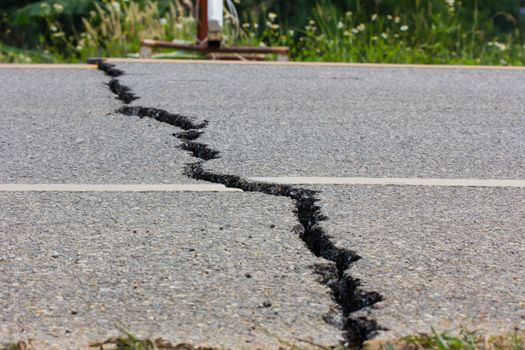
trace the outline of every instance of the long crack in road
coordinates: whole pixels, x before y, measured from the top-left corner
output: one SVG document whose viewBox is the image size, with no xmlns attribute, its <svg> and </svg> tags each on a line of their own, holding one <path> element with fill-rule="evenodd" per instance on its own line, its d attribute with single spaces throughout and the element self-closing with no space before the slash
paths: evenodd
<svg viewBox="0 0 525 350">
<path fill-rule="evenodd" d="M 311 253 L 328 261 L 313 267 L 313 273 L 319 274 L 321 282 L 330 288 L 333 298 L 340 307 L 340 314 L 337 318 L 329 315 L 324 320 L 342 330 L 346 346 L 353 348 L 361 348 L 364 342 L 374 337 L 379 330 L 385 330 L 374 320 L 363 316 L 353 317 L 352 313 L 368 308 L 384 298 L 378 292 L 362 290 L 359 279 L 352 277 L 348 270 L 351 264 L 359 260 L 360 256 L 354 251 L 337 247 L 323 230 L 320 223 L 327 218 L 322 214 L 315 191 L 298 187 L 250 181 L 236 175 L 218 174 L 204 170 L 202 166 L 203 162 L 218 158 L 221 151 L 212 149 L 207 145 L 196 141 L 204 132 L 208 122 L 195 123 L 192 118 L 153 107 L 139 106 L 126 106 L 131 102 L 140 98 L 134 93 L 132 88 L 121 83 L 118 77 L 126 73 L 110 63 L 100 60 L 90 62 L 98 64 L 99 69 L 111 77 L 108 87 L 125 105 L 115 112 L 126 115 L 153 119 L 185 130 L 173 135 L 182 141 L 181 148 L 201 160 L 187 165 L 185 173 L 188 177 L 240 189 L 247 192 L 258 192 L 274 196 L 283 196 L 292 199 L 295 204 L 297 218 L 300 224 L 294 232 L 305 244 Z"/>
</svg>

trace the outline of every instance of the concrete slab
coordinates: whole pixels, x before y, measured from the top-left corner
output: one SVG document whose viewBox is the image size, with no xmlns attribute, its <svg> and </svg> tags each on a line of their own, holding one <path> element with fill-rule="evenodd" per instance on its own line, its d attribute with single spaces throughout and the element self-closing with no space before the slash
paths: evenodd
<svg viewBox="0 0 525 350">
<path fill-rule="evenodd" d="M 355 313 L 351 317 L 366 316 L 388 330 L 380 332 L 378 339 L 388 339 L 422 332 L 429 333 L 431 325 L 442 331 L 459 331 L 462 327 L 481 331 L 483 335 L 508 333 L 525 327 L 525 188 L 477 188 L 374 186 L 358 186 L 317 186 L 323 214 L 329 218 L 321 224 L 337 246 L 355 251 L 362 258 L 351 265 L 347 273 L 361 281 L 361 290 L 379 292 L 385 299 L 371 307 Z"/>
<path fill-rule="evenodd" d="M 116 63 L 127 74 L 118 78 L 142 97 L 131 104 L 164 109 L 211 121 L 200 141 L 222 152 L 220 159 L 207 162 L 205 167 L 212 171 L 249 177 L 302 176 L 338 176 L 353 177 L 523 179 L 525 175 L 525 119 L 522 115 L 523 98 L 520 91 L 525 79 L 525 70 L 507 70 L 388 67 L 381 68 L 342 66 L 260 65 L 208 64 Z"/>
<path fill-rule="evenodd" d="M 285 198 L 242 192 L 236 193 L 0 193 L 0 209 L 3 219 L 0 223 L 0 306 L 0 342 L 33 338 L 41 347 L 82 348 L 92 341 L 100 341 L 118 333 L 117 327 L 121 326 L 139 336 L 154 338 L 161 337 L 173 342 L 189 342 L 197 345 L 230 348 L 278 348 L 281 340 L 298 344 L 308 339 L 324 345 L 337 345 L 342 333 L 322 320 L 324 315 L 338 312 L 328 289 L 318 282 L 311 266 L 320 261 L 312 255 L 293 232 L 296 221 L 292 202 Z"/>
<path fill-rule="evenodd" d="M 154 121 L 131 118 L 113 113 L 121 104 L 111 93 L 105 83 L 110 79 L 97 70 L 91 69 L 0 69 L 0 104 L 2 108 L 0 115 L 0 164 L 0 183 L 96 183 L 100 184 L 123 183 L 197 183 L 181 174 L 185 164 L 193 161 L 189 155 L 178 150 L 179 140 L 170 135 L 179 128 L 162 125 Z"/>
</svg>

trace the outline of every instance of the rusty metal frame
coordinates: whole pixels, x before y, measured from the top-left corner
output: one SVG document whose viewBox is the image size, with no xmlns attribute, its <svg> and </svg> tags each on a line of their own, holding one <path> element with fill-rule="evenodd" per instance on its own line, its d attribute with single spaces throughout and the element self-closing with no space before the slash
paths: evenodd
<svg viewBox="0 0 525 350">
<path fill-rule="evenodd" d="M 201 45 L 189 45 L 172 42 L 145 39 L 141 41 L 141 46 L 153 48 L 168 48 L 189 51 L 205 53 L 228 53 L 251 54 L 266 54 L 289 55 L 289 47 L 227 47 L 221 46 L 217 47 L 211 46 L 205 44 Z"/>
<path fill-rule="evenodd" d="M 142 58 L 151 58 L 151 53 L 153 48 L 164 48 L 196 52 L 210 54 L 211 58 L 216 59 L 226 59 L 257 60 L 261 59 L 261 55 L 272 54 L 278 55 L 277 56 L 278 61 L 288 61 L 289 53 L 289 47 L 235 47 L 213 46 L 210 45 L 206 42 L 198 45 L 184 44 L 173 42 L 146 39 L 141 41 L 141 54 Z"/>
<path fill-rule="evenodd" d="M 206 41 L 208 34 L 208 0 L 197 0 L 197 7 L 196 5 L 197 13 L 196 19 L 197 21 L 197 42 L 202 43 Z"/>
<path fill-rule="evenodd" d="M 208 30 L 208 0 L 198 0 L 196 8 L 197 10 L 197 44 L 192 45 L 173 42 L 145 39 L 141 41 L 141 58 L 151 58 L 153 48 L 164 48 L 204 53 L 209 55 L 212 59 L 228 59 L 257 60 L 264 59 L 263 55 L 270 54 L 276 54 L 278 61 L 288 61 L 289 51 L 289 47 L 227 47 L 221 46 L 220 40 L 210 41 Z"/>
</svg>

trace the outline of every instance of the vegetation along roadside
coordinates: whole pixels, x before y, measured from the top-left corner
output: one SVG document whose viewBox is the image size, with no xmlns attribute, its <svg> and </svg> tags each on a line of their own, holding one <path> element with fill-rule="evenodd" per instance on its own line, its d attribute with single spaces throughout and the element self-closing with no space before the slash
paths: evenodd
<svg viewBox="0 0 525 350">
<path fill-rule="evenodd" d="M 330 1 L 296 0 L 235 0 L 240 18 L 227 14 L 226 45 L 291 46 L 292 60 L 310 61 L 451 64 L 520 65 L 525 64 L 525 41 L 523 37 L 525 8 L 517 1 L 463 0 L 397 0 L 334 0 Z M 141 38 L 193 41 L 195 33 L 194 1 L 188 0 L 4 0 L 0 6 L 0 62 L 84 62 L 86 58 L 95 56 L 114 57 L 137 57 Z M 166 57 L 187 57 L 187 53 L 169 52 Z"/>
</svg>

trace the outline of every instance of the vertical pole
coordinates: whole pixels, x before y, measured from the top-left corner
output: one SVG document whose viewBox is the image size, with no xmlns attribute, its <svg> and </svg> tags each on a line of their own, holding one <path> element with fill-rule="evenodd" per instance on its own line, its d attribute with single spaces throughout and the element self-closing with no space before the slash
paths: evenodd
<svg viewBox="0 0 525 350">
<path fill-rule="evenodd" d="M 197 8 L 198 13 L 197 24 L 197 42 L 200 43 L 207 39 L 208 33 L 208 0 L 197 0 L 198 3 Z"/>
</svg>

